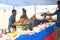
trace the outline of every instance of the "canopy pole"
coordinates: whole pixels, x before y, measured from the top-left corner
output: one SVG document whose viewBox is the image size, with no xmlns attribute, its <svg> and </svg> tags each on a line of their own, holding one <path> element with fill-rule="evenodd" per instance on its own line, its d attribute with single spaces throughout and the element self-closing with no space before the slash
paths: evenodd
<svg viewBox="0 0 60 40">
<path fill-rule="evenodd" d="M 34 5 L 34 10 L 35 16 L 36 18 L 36 5 Z"/>
<path fill-rule="evenodd" d="M 34 6 L 34 10 L 35 16 L 36 18 L 36 5 L 34 1 L 32 0 L 30 1 L 33 2 Z"/>
</svg>

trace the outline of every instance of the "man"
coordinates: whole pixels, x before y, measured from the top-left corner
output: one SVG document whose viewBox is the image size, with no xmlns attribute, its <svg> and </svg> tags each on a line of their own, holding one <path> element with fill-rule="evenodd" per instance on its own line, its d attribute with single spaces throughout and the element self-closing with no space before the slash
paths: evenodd
<svg viewBox="0 0 60 40">
<path fill-rule="evenodd" d="M 10 28 L 12 27 L 12 28 L 16 29 L 16 26 L 13 25 L 14 21 L 15 22 L 16 10 L 14 8 L 12 11 L 12 15 L 10 16 L 9 21 L 8 31 L 10 32 Z"/>
<path fill-rule="evenodd" d="M 52 14 L 42 14 L 42 16 L 52 16 L 57 14 L 57 18 L 56 25 L 57 26 L 56 29 L 56 36 L 55 40 L 60 40 L 60 1 L 57 2 L 58 7 L 58 11 L 57 9 L 56 12 Z"/>
</svg>

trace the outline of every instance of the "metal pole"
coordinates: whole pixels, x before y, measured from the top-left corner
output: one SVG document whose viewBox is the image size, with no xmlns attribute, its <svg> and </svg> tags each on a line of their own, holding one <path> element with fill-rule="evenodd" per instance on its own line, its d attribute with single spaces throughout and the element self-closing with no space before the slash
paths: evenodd
<svg viewBox="0 0 60 40">
<path fill-rule="evenodd" d="M 36 5 L 34 1 L 32 0 L 30 1 L 33 2 L 34 6 L 34 10 L 35 16 L 36 18 Z"/>
<path fill-rule="evenodd" d="M 34 5 L 34 8 L 35 16 L 36 18 L 36 5 Z"/>
<path fill-rule="evenodd" d="M 36 5 L 34 1 L 32 0 L 30 1 L 32 1 L 34 5 L 34 10 L 35 16 L 36 18 Z M 36 20 L 34 20 L 35 24 L 36 26 Z"/>
</svg>

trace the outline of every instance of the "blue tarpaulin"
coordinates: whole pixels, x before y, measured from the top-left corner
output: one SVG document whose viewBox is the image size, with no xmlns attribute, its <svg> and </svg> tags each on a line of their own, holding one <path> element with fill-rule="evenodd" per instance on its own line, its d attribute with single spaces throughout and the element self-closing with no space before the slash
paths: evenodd
<svg viewBox="0 0 60 40">
<path fill-rule="evenodd" d="M 35 23 L 36 21 L 36 25 L 39 25 L 42 21 L 42 23 L 47 22 L 49 21 L 47 20 L 36 20 Z"/>
</svg>

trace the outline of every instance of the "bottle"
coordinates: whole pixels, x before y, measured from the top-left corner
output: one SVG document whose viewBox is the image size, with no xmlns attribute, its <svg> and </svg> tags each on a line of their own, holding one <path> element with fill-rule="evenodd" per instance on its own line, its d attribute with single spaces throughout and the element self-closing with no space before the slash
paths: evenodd
<svg viewBox="0 0 60 40">
<path fill-rule="evenodd" d="M 6 29 L 4 29 L 2 30 L 3 34 L 6 34 L 6 32 L 7 34 Z"/>
<path fill-rule="evenodd" d="M 0 29 L 0 38 L 2 38 L 2 29 Z"/>
</svg>

